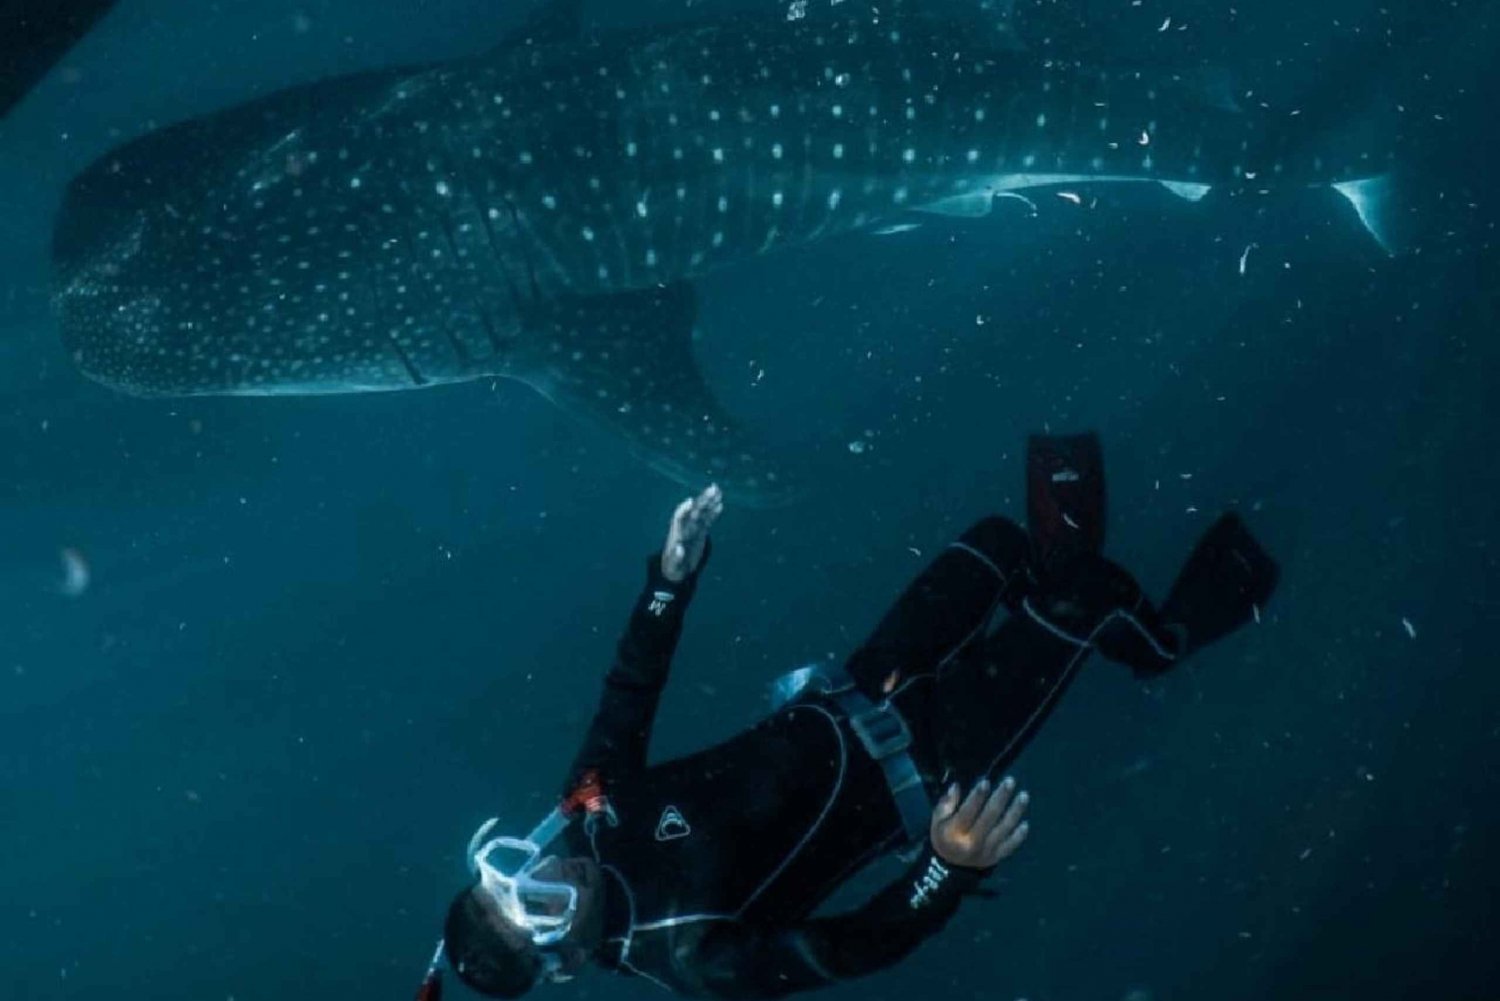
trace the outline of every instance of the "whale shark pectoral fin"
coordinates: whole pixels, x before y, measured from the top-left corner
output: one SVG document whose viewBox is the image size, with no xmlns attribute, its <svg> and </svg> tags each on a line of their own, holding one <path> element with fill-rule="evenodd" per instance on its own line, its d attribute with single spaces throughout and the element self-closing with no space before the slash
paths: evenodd
<svg viewBox="0 0 1500 1001">
<path fill-rule="evenodd" d="M 1190 202 L 1197 202 L 1203 199 L 1211 189 L 1210 185 L 1199 183 L 1171 181 L 1161 181 L 1162 186 L 1174 195 Z"/>
<path fill-rule="evenodd" d="M 994 192 L 989 189 L 958 195 L 917 207 L 916 211 L 938 215 L 963 218 L 984 218 L 992 213 L 994 205 Z"/>
<path fill-rule="evenodd" d="M 492 51 L 496 53 L 524 45 L 544 45 L 575 40 L 582 32 L 582 10 L 583 0 L 542 0 L 519 27 L 508 33 Z"/>
<path fill-rule="evenodd" d="M 1398 252 L 1398 241 L 1393 218 L 1394 182 L 1389 174 L 1371 178 L 1334 184 L 1333 188 L 1353 206 L 1362 224 L 1387 254 L 1393 256 Z"/>
<path fill-rule="evenodd" d="M 694 359 L 691 343 L 697 311 L 694 289 L 687 282 L 667 286 L 605 295 L 564 297 L 553 303 L 527 334 L 528 347 L 517 357 L 513 373 L 568 412 L 621 434 L 633 452 L 668 477 L 695 488 L 716 481 L 739 502 L 765 505 L 788 500 L 791 490 L 785 474 L 719 404 L 704 381 Z"/>
</svg>

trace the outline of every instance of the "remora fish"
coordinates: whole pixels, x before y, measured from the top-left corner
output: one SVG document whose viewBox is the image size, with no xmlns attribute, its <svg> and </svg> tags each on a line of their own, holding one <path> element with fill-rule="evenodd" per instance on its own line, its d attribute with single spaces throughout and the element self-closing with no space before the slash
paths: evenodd
<svg viewBox="0 0 1500 1001">
<path fill-rule="evenodd" d="M 64 342 L 83 372 L 104 383 L 137 394 L 309 394 L 404 389 L 496 376 L 519 378 L 570 410 L 606 422 L 665 473 L 686 481 L 712 477 L 744 495 L 776 493 L 775 473 L 710 395 L 691 358 L 695 277 L 775 249 L 894 224 L 910 211 L 983 216 L 998 194 L 1058 182 L 1153 181 L 1194 200 L 1214 186 L 1335 185 L 1378 235 L 1384 153 L 1315 151 L 1285 139 L 1268 116 L 1234 110 L 1188 81 L 1108 71 L 1029 54 L 991 22 L 969 24 L 925 15 L 688 26 L 598 39 L 579 37 L 569 2 L 547 9 L 518 42 L 471 60 L 358 75 L 296 88 L 145 136 L 102 158 L 71 184 L 55 235 L 56 296 Z"/>
</svg>

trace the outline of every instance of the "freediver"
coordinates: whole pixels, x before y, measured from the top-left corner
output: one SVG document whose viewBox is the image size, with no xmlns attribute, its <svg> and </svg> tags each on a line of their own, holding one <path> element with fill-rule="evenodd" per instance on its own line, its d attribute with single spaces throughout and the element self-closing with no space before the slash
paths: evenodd
<svg viewBox="0 0 1500 1001">
<path fill-rule="evenodd" d="M 433 1001 L 441 995 L 443 965 L 486 997 L 518 997 L 540 982 L 568 980 L 592 963 L 691 996 L 731 999 L 772 998 L 858 978 L 896 964 L 947 923 L 963 899 L 1025 841 L 1027 797 L 1005 773 L 1093 650 L 1152 679 L 1256 617 L 1276 586 L 1278 567 L 1235 514 L 1222 515 L 1202 536 L 1159 609 L 1150 603 L 1130 573 L 1104 558 L 1105 494 L 1101 448 L 1095 435 L 1032 438 L 1028 448 L 1028 532 L 1007 518 L 988 516 L 967 530 L 920 573 L 846 664 L 804 667 L 778 682 L 781 706 L 750 729 L 690 756 L 647 765 L 647 747 L 658 703 L 724 500 L 716 486 L 681 504 L 673 514 L 663 549 L 649 558 L 646 579 L 605 680 L 603 697 L 568 776 L 558 807 L 526 837 L 499 837 L 493 819 L 475 834 L 467 850 L 473 881 L 451 904 L 439 946 L 418 998 Z M 855 911 L 814 917 L 819 905 L 867 863 L 892 853 L 909 859 L 905 872 Z"/>
</svg>

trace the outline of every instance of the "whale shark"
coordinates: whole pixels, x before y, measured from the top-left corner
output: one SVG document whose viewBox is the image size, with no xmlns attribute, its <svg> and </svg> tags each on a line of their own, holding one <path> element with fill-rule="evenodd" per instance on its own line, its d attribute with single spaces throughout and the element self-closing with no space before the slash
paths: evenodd
<svg viewBox="0 0 1500 1001">
<path fill-rule="evenodd" d="M 494 377 L 523 381 L 572 413 L 608 426 L 656 468 L 685 483 L 714 479 L 747 498 L 773 497 L 788 486 L 774 460 L 715 400 L 693 360 L 698 278 L 751 258 L 853 232 L 890 232 L 918 213 L 980 218 L 1002 197 L 1042 185 L 1149 182 L 1195 202 L 1215 188 L 1334 187 L 1379 238 L 1392 153 L 1376 148 L 1317 142 L 1265 108 L 1244 108 L 1194 75 L 1103 67 L 1028 51 L 1001 19 L 894 9 L 883 15 L 722 21 L 592 35 L 579 30 L 577 0 L 557 0 L 493 50 L 462 60 L 372 71 L 299 86 L 149 133 L 103 155 L 70 183 L 53 235 L 54 300 L 65 348 L 87 377 L 141 395 L 278 395 L 404 390 Z"/>
</svg>

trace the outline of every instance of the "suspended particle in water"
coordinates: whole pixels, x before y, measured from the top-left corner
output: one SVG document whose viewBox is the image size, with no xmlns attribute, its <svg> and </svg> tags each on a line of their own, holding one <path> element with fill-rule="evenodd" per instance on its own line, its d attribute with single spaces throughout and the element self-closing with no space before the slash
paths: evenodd
<svg viewBox="0 0 1500 1001">
<path fill-rule="evenodd" d="M 57 586 L 58 592 L 68 597 L 81 597 L 87 590 L 91 581 L 91 570 L 83 554 L 76 548 L 68 547 L 61 550 L 62 576 Z"/>
</svg>

